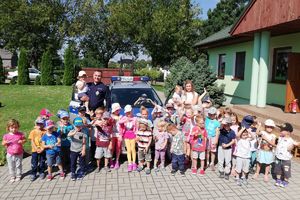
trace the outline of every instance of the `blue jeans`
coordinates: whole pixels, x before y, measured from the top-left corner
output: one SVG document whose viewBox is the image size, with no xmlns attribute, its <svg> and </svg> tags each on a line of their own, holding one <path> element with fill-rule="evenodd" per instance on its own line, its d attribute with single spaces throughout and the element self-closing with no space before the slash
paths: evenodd
<svg viewBox="0 0 300 200">
<path fill-rule="evenodd" d="M 172 169 L 177 171 L 178 169 L 182 172 L 184 172 L 185 168 L 184 163 L 185 159 L 185 155 L 184 154 L 180 155 L 172 154 Z"/>
<path fill-rule="evenodd" d="M 84 175 L 86 167 L 85 166 L 85 156 L 81 156 L 81 152 L 76 152 L 70 151 L 71 170 L 72 175 L 73 174 L 76 174 L 77 163 L 78 157 L 79 159 L 79 168 L 77 172 L 80 175 Z"/>
<path fill-rule="evenodd" d="M 46 162 L 45 164 L 46 159 L 46 155 L 45 152 L 40 153 L 34 152 L 32 153 L 31 166 L 32 170 L 31 172 L 33 176 L 34 174 L 34 177 L 37 173 L 38 171 L 41 174 L 45 172 L 46 168 Z"/>
</svg>

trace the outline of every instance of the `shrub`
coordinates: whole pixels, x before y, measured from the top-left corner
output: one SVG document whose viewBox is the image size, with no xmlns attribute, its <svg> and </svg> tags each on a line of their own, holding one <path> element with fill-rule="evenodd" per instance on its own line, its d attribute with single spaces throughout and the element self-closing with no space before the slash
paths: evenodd
<svg viewBox="0 0 300 200">
<path fill-rule="evenodd" d="M 13 77 L 10 82 L 10 85 L 14 85 L 17 84 L 18 80 L 18 78 L 17 77 Z"/>
<path fill-rule="evenodd" d="M 56 75 L 55 78 L 55 84 L 58 85 L 62 85 L 62 76 Z"/>
<path fill-rule="evenodd" d="M 27 53 L 25 49 L 23 48 L 21 48 L 20 53 L 18 65 L 18 83 L 19 85 L 23 85 L 30 84 L 29 74 L 29 70 L 28 69 L 30 65 L 27 57 Z"/>
<path fill-rule="evenodd" d="M 0 84 L 6 83 L 5 82 L 5 75 L 3 65 L 2 59 L 0 56 Z"/>
<path fill-rule="evenodd" d="M 75 71 L 75 67 L 74 62 L 75 58 L 73 52 L 72 47 L 70 44 L 69 47 L 66 49 L 64 57 L 64 69 L 63 84 L 66 85 L 72 85 L 75 81 L 75 75 L 74 77 Z"/>
<path fill-rule="evenodd" d="M 41 85 L 41 77 L 39 76 L 37 76 L 35 80 L 34 85 Z"/>
<path fill-rule="evenodd" d="M 41 81 L 41 85 L 53 85 L 54 81 L 53 74 L 53 69 L 51 56 L 49 51 L 47 51 L 43 53 L 41 64 L 41 78 L 40 83 Z"/>
<path fill-rule="evenodd" d="M 216 82 L 216 75 L 208 65 L 206 59 L 200 58 L 195 64 L 185 57 L 181 57 L 183 58 L 178 59 L 175 63 L 171 65 L 170 70 L 171 73 L 168 75 L 165 84 L 165 93 L 168 94 L 173 90 L 176 85 L 184 85 L 184 81 L 188 80 L 192 80 L 196 92 L 202 94 L 205 88 L 206 88 L 211 98 L 213 99 L 216 106 L 221 106 L 225 100 L 224 91 L 224 85 L 218 86 Z"/>
<path fill-rule="evenodd" d="M 140 76 L 147 76 L 151 78 L 151 81 L 155 81 L 160 77 L 162 73 L 159 70 L 155 69 L 144 68 L 142 69 L 137 71 L 136 74 Z"/>
</svg>

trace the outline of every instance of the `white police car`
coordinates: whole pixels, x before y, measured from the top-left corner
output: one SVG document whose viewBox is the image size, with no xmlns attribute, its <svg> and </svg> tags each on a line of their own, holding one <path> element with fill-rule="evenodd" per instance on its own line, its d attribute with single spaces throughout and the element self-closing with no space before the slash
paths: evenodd
<svg viewBox="0 0 300 200">
<path fill-rule="evenodd" d="M 163 106 L 163 104 L 156 92 L 151 86 L 148 82 L 150 79 L 144 76 L 138 77 L 140 76 L 113 76 L 111 79 L 111 83 L 109 87 L 111 94 L 111 103 L 119 103 L 123 109 L 127 104 L 132 106 L 135 117 L 139 112 L 140 106 L 144 106 L 149 109 L 149 117 L 151 120 L 151 113 L 154 107 L 154 103 L 158 105 Z M 72 99 L 69 105 L 70 119 L 71 122 L 77 115 L 78 113 L 78 108 L 80 105 L 80 101 L 78 100 L 76 88 L 74 86 L 72 94 Z M 120 114 L 124 115 L 124 110 L 122 110 Z"/>
</svg>

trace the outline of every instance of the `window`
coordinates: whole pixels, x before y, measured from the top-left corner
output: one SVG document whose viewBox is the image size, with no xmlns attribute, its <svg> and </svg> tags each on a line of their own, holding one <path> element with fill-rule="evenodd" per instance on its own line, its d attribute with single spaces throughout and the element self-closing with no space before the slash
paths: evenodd
<svg viewBox="0 0 300 200">
<path fill-rule="evenodd" d="M 291 47 L 285 47 L 281 48 L 278 48 L 274 49 L 273 62 L 273 69 L 272 78 L 272 82 L 279 83 L 285 83 L 287 79 L 288 61 L 288 55 L 291 51 Z"/>
<path fill-rule="evenodd" d="M 236 52 L 235 69 L 234 75 L 234 79 L 243 80 L 244 80 L 245 63 L 246 52 Z"/>
<path fill-rule="evenodd" d="M 226 54 L 221 54 L 219 55 L 218 68 L 218 78 L 223 79 L 224 79 L 225 71 L 225 62 Z"/>
</svg>

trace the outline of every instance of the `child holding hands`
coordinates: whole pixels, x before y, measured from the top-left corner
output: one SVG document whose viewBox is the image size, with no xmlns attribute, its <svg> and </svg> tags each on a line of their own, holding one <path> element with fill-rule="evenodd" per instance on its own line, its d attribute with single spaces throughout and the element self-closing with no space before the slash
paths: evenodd
<svg viewBox="0 0 300 200">
<path fill-rule="evenodd" d="M 157 123 L 157 131 L 158 132 L 154 133 L 155 147 L 155 156 L 154 165 L 154 169 L 157 173 L 159 170 L 159 169 L 157 165 L 159 158 L 160 160 L 160 167 L 161 169 L 165 169 L 165 158 L 167 145 L 169 137 L 169 135 L 166 131 L 166 127 L 167 123 L 162 120 Z"/>
</svg>

